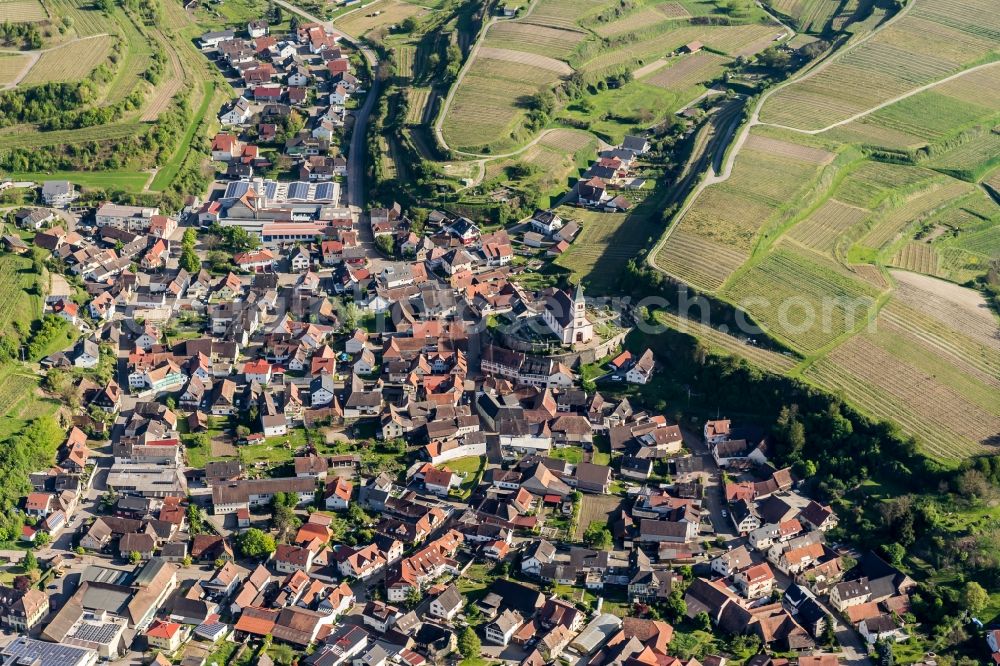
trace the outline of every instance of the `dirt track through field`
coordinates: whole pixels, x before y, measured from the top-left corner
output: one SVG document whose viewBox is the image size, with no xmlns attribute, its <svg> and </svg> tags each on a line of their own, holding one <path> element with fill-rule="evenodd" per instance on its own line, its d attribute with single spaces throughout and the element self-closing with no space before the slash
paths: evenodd
<svg viewBox="0 0 1000 666">
<path fill-rule="evenodd" d="M 893 270 L 890 275 L 898 282 L 897 296 L 901 301 L 914 308 L 934 317 L 946 325 L 959 326 L 958 330 L 984 344 L 1000 351 L 1000 327 L 988 304 L 979 292 L 949 282 L 925 275 L 901 270 Z"/>
<path fill-rule="evenodd" d="M 479 57 L 488 58 L 518 64 L 527 65 L 544 69 L 554 72 L 562 76 L 570 76 L 574 71 L 567 63 L 546 56 L 520 51 L 484 46 L 479 49 Z"/>
<path fill-rule="evenodd" d="M 172 47 L 166 50 L 168 56 L 169 64 L 172 75 L 154 87 L 154 94 L 140 119 L 144 122 L 155 121 L 163 111 L 167 108 L 184 81 L 184 73 L 179 59 L 176 52 Z M 159 33 L 165 45 L 170 43 L 163 34 Z"/>
<path fill-rule="evenodd" d="M 7 49 L 0 50 L 0 52 L 21 55 L 27 55 L 29 59 L 19 74 L 10 82 L 0 87 L 0 90 L 12 89 L 18 85 L 31 71 L 42 55 L 48 52 L 62 48 L 78 42 L 97 38 L 101 38 L 111 36 L 107 33 L 101 33 L 73 40 L 45 49 L 30 51 L 7 50 Z"/>
</svg>

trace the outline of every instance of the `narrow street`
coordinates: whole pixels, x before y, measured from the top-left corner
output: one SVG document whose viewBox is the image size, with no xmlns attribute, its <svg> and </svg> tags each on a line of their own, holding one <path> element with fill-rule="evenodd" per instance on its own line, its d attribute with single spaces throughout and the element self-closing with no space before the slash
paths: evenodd
<svg viewBox="0 0 1000 666">
<path fill-rule="evenodd" d="M 367 61 L 371 70 L 372 79 L 363 104 L 354 114 L 354 121 L 347 158 L 348 164 L 346 203 L 357 213 L 364 209 L 366 201 L 365 175 L 366 171 L 366 150 L 365 141 L 369 119 L 380 90 L 381 82 L 378 78 L 379 59 L 375 51 L 354 38 L 335 27 L 332 21 L 323 21 L 318 17 L 284 0 L 275 0 L 276 4 L 312 22 L 323 25 L 326 30 L 341 40 L 357 48 Z M 362 230 L 367 225 L 361 224 Z"/>
</svg>

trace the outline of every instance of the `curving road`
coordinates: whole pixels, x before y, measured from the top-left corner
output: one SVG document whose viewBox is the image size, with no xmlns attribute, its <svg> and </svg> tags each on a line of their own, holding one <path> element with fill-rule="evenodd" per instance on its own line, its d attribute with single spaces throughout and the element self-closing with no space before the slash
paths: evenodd
<svg viewBox="0 0 1000 666">
<path fill-rule="evenodd" d="M 372 74 L 371 84 L 363 104 L 354 114 L 354 121 L 347 158 L 347 180 L 346 201 L 347 205 L 358 212 L 364 209 L 366 193 L 365 183 L 366 159 L 365 140 L 369 119 L 382 84 L 377 75 L 379 61 L 376 52 L 354 37 L 336 28 L 331 21 L 325 21 L 284 0 L 275 0 L 276 4 L 310 21 L 324 26 L 326 30 L 341 40 L 354 46 L 361 52 L 369 64 Z"/>
<path fill-rule="evenodd" d="M 499 16 L 494 16 L 484 23 L 478 34 L 474 45 L 459 72 L 455 80 L 451 85 L 445 98 L 433 128 L 435 134 L 440 145 L 458 155 L 480 158 L 484 158 L 483 162 L 493 159 L 510 156 L 520 152 L 534 143 L 529 144 L 520 150 L 503 155 L 491 155 L 480 153 L 465 152 L 450 148 L 444 138 L 442 128 L 444 120 L 457 90 L 478 54 L 483 41 L 490 28 L 499 21 L 516 21 L 528 17 L 537 5 L 538 0 L 533 0 L 522 16 L 518 18 L 506 18 Z"/>
</svg>

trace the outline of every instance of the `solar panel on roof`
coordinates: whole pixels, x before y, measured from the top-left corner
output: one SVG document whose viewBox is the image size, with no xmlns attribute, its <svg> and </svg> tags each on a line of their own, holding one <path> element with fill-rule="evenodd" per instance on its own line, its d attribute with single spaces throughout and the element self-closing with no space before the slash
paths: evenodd
<svg viewBox="0 0 1000 666">
<path fill-rule="evenodd" d="M 225 198 L 239 198 L 246 192 L 249 185 L 246 181 L 235 181 L 228 183 L 224 197 Z"/>
<path fill-rule="evenodd" d="M 328 200 L 332 198 L 334 189 L 334 183 L 322 183 L 316 186 L 315 200 Z"/>
<path fill-rule="evenodd" d="M 289 187 L 288 199 L 303 200 L 308 199 L 309 187 L 308 183 L 299 182 L 292 182 Z"/>
<path fill-rule="evenodd" d="M 119 630 L 118 625 L 109 623 L 93 624 L 88 623 L 78 626 L 72 637 L 85 641 L 90 641 L 101 644 L 108 644 L 114 639 Z"/>
<path fill-rule="evenodd" d="M 265 190 L 265 194 L 268 199 L 274 199 L 277 191 L 278 184 L 274 181 L 266 181 L 264 189 Z"/>
</svg>

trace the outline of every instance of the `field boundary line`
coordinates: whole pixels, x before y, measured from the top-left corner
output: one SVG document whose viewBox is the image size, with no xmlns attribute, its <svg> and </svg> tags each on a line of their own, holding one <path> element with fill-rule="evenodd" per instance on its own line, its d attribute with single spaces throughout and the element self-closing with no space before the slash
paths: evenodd
<svg viewBox="0 0 1000 666">
<path fill-rule="evenodd" d="M 923 85 L 854 115 L 823 128 L 813 130 L 809 130 L 773 123 L 760 122 L 759 125 L 779 128 L 803 134 L 814 135 L 819 134 L 860 119 L 884 108 L 918 94 L 976 71 L 986 68 L 1000 65 L 999 61 L 985 63 L 957 72 L 939 80 Z"/>
</svg>

